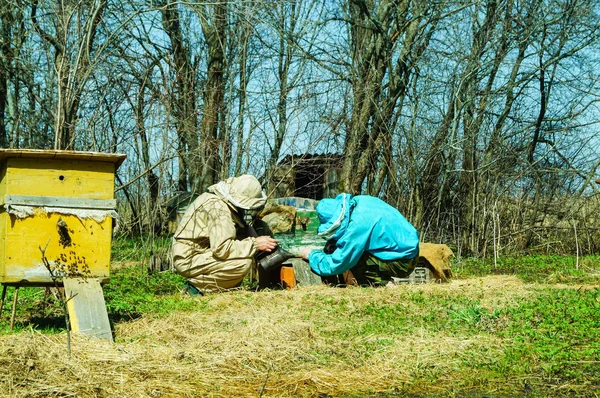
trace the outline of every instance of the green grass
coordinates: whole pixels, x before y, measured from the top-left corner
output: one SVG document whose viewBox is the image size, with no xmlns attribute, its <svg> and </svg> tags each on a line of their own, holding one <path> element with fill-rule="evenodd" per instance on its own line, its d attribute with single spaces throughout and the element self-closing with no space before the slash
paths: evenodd
<svg viewBox="0 0 600 398">
<path fill-rule="evenodd" d="M 528 256 L 494 260 L 466 259 L 455 264 L 454 277 L 466 282 L 463 289 L 397 289 L 384 296 L 381 289 L 330 289 L 311 291 L 256 293 L 249 289 L 227 294 L 224 305 L 216 294 L 198 298 L 183 294 L 184 279 L 170 271 L 149 275 L 143 261 L 113 268 L 110 283 L 103 288 L 110 319 L 116 324 L 143 317 L 165 318 L 176 312 L 200 313 L 225 332 L 234 332 L 249 319 L 221 318 L 220 310 L 233 308 L 241 314 L 251 313 L 258 306 L 266 306 L 260 295 L 273 295 L 271 304 L 279 311 L 288 311 L 292 321 L 311 325 L 311 333 L 325 344 L 311 347 L 297 363 L 309 363 L 313 366 L 327 368 L 339 363 L 348 363 L 356 367 L 367 366 L 375 359 L 400 348 L 397 344 L 413 336 L 417 345 L 419 335 L 442 335 L 448 340 L 465 343 L 464 351 L 458 350 L 439 363 L 432 363 L 424 360 L 415 362 L 409 385 L 396 387 L 385 393 L 372 393 L 376 397 L 410 396 L 598 396 L 600 392 L 600 300 L 599 278 L 600 258 L 591 256 L 579 259 L 579 269 L 575 268 L 576 258 L 563 256 Z M 15 333 L 31 330 L 52 334 L 62 332 L 64 325 L 62 312 L 53 296 L 41 288 L 21 288 Z M 480 282 L 485 275 L 507 275 L 531 284 L 523 292 L 483 287 Z M 139 240 L 115 241 L 115 259 L 142 258 L 147 249 Z M 8 332 L 8 314 L 14 289 L 10 288 L 0 325 L 0 331 Z M 457 380 L 456 387 L 446 387 L 439 394 L 426 388 L 443 383 L 449 377 Z M 497 341 L 496 346 L 485 341 Z"/>
<path fill-rule="evenodd" d="M 147 271 L 138 267 L 125 267 L 112 270 L 110 282 L 103 287 L 105 302 L 110 319 L 116 322 L 130 320 L 149 314 L 160 317 L 175 311 L 184 311 L 195 310 L 199 308 L 197 301 L 191 297 L 182 294 L 185 279 L 169 271 L 148 275 Z M 20 331 L 24 329 L 34 329 L 46 333 L 54 333 L 62 331 L 65 326 L 64 315 L 59 301 L 56 296 L 55 290 L 37 287 L 24 287 L 19 289 L 19 293 L 15 319 L 15 331 Z M 9 332 L 9 321 L 14 295 L 14 288 L 8 287 L 6 300 L 0 321 L 0 332 Z"/>
<path fill-rule="evenodd" d="M 563 282 L 568 283 L 592 283 L 597 282 L 600 271 L 600 256 L 585 256 L 578 259 L 574 256 L 549 255 L 545 256 L 539 255 L 530 255 L 518 257 L 500 257 L 495 262 L 493 258 L 466 258 L 454 262 L 453 271 L 455 277 L 464 278 L 489 275 L 514 275 L 526 282 L 553 283 Z"/>
<path fill-rule="evenodd" d="M 59 302 L 55 297 L 53 291 L 37 287 L 24 287 L 19 289 L 18 298 L 15 315 L 15 322 L 14 331 L 17 332 L 27 329 L 34 329 L 39 330 L 45 333 L 60 333 L 65 327 L 64 313 L 61 308 Z M 15 291 L 14 287 L 8 287 L 5 301 L 0 320 L 0 332 L 5 333 L 10 332 L 10 319 Z"/>
<path fill-rule="evenodd" d="M 506 396 L 522 395 L 521 386 L 527 384 L 527 389 L 536 384 L 536 393 L 528 393 L 528 396 L 545 396 L 560 386 L 567 386 L 565 390 L 554 392 L 555 396 L 596 396 L 600 391 L 600 289 L 559 289 L 544 287 L 531 297 L 521 297 L 515 304 L 491 309 L 484 306 L 468 293 L 449 296 L 441 294 L 425 298 L 420 292 L 403 295 L 400 302 L 388 303 L 369 301 L 359 306 L 345 298 L 319 297 L 306 298 L 306 305 L 312 308 L 305 315 L 307 319 L 313 318 L 330 319 L 316 331 L 330 341 L 355 341 L 358 336 L 372 336 L 355 349 L 352 354 L 335 352 L 315 353 L 324 366 L 336 357 L 355 361 L 358 354 L 361 366 L 374 355 L 388 349 L 402 336 L 410 335 L 442 333 L 459 341 L 479 340 L 484 336 L 497 337 L 508 342 L 498 355 L 487 356 L 485 348 L 471 347 L 462 353 L 453 375 L 472 384 L 479 379 L 497 380 L 503 383 Z M 415 369 L 414 383 L 434 383 L 444 376 L 446 364 L 440 363 Z M 468 392 L 459 388 L 456 396 L 464 396 Z M 516 385 L 509 380 L 523 380 L 525 384 Z M 407 396 L 409 390 L 397 392 L 398 396 Z M 397 396 L 394 392 L 376 396 Z M 483 392 L 471 396 L 491 396 Z"/>
<path fill-rule="evenodd" d="M 164 254 L 169 246 L 171 240 L 171 236 L 157 237 L 145 234 L 139 236 L 129 237 L 131 236 L 120 237 L 112 240 L 112 253 L 111 255 L 113 262 L 140 261 L 146 261 L 152 252 Z"/>
<path fill-rule="evenodd" d="M 103 288 L 108 312 L 114 319 L 131 319 L 139 317 L 145 314 L 151 314 L 158 316 L 168 314 L 174 311 L 198 310 L 198 304 L 190 297 L 181 294 L 185 279 L 178 275 L 169 271 L 148 275 L 144 270 L 133 267 L 117 269 L 113 272 L 110 283 Z"/>
<path fill-rule="evenodd" d="M 598 380 L 598 371 L 600 364 L 600 289 L 596 288 L 591 290 L 556 289 L 546 289 L 533 299 L 523 300 L 517 305 L 504 309 L 510 321 L 498 334 L 514 339 L 514 344 L 506 353 L 505 362 L 512 366 L 522 366 L 523 362 L 528 363 L 535 368 L 540 370 L 545 376 L 558 382 L 584 383 L 588 380 Z"/>
</svg>

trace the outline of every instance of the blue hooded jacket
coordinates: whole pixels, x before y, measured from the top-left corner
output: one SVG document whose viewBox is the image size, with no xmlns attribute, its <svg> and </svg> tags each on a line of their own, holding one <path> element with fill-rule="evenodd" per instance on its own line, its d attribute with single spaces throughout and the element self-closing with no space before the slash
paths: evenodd
<svg viewBox="0 0 600 398">
<path fill-rule="evenodd" d="M 340 274 L 354 267 L 365 251 L 382 260 L 404 260 L 408 261 L 415 258 L 419 251 L 419 241 L 418 232 L 404 217 L 400 212 L 380 199 L 365 195 L 353 196 L 349 194 L 340 194 L 334 199 L 324 199 L 319 202 L 316 209 L 321 224 L 318 230 L 319 235 L 327 238 L 332 238 L 337 241 L 335 251 L 331 254 L 326 254 L 321 250 L 313 250 L 308 258 L 311 267 L 314 272 L 322 276 L 327 276 Z"/>
</svg>

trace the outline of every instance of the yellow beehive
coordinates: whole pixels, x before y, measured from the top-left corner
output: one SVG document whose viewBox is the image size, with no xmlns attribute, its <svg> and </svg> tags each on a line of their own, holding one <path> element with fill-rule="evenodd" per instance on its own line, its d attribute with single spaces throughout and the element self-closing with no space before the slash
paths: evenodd
<svg viewBox="0 0 600 398">
<path fill-rule="evenodd" d="M 115 171 L 127 156 L 119 154 L 109 154 L 90 152 L 42 150 L 22 150 L 0 149 L 0 283 L 23 285 L 46 285 L 54 283 L 44 262 L 47 261 L 56 276 L 99 278 L 103 283 L 109 279 L 110 253 L 113 220 L 115 216 L 114 179 Z"/>
</svg>

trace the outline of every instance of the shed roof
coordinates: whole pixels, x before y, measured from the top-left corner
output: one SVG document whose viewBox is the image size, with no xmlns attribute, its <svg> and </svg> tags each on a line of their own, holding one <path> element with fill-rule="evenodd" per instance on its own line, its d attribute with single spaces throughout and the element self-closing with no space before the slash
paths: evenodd
<svg viewBox="0 0 600 398">
<path fill-rule="evenodd" d="M 342 160 L 343 158 L 341 154 L 324 153 L 322 154 L 297 154 L 288 155 L 281 160 L 278 164 L 281 165 L 304 166 L 313 165 L 317 163 L 320 165 L 332 167 L 333 166 L 341 166 Z"/>
</svg>

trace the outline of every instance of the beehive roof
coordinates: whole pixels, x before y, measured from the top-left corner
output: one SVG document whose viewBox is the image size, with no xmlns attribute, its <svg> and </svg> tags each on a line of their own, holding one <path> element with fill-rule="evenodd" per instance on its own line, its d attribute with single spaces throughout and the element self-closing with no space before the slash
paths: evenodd
<svg viewBox="0 0 600 398">
<path fill-rule="evenodd" d="M 113 163 L 118 167 L 126 158 L 125 154 L 106 153 L 86 151 L 54 150 L 28 149 L 0 149 L 0 161 L 9 158 L 30 158 L 61 159 L 108 162 Z"/>
</svg>

